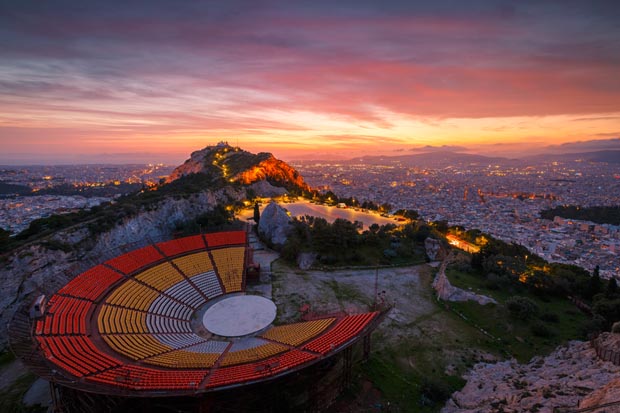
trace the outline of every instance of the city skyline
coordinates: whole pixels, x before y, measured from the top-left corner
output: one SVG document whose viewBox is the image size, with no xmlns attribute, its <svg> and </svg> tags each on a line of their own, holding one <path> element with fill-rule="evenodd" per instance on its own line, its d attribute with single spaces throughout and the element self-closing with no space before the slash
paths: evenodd
<svg viewBox="0 0 620 413">
<path fill-rule="evenodd" d="M 75 1 L 49 2 L 7 2 L 0 8 L 0 142 L 3 147 L 0 164 L 182 162 L 193 151 L 222 140 L 251 151 L 269 151 L 281 159 L 346 158 L 370 154 L 387 154 L 438 147 L 503 155 L 543 152 L 547 146 L 579 141 L 608 140 L 620 136 L 620 106 L 619 7 L 613 2 L 448 2 L 340 2 L 313 2 L 306 5 L 275 2 L 179 3 L 165 2 L 83 4 Z"/>
</svg>

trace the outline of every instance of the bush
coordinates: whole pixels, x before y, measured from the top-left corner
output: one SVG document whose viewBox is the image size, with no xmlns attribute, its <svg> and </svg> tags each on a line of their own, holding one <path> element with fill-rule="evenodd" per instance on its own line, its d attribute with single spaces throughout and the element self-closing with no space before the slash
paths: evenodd
<svg viewBox="0 0 620 413">
<path fill-rule="evenodd" d="M 537 321 L 531 326 L 531 330 L 533 334 L 539 337 L 548 338 L 552 337 L 554 334 L 552 330 L 546 325 L 542 322 L 541 321 Z"/>
<path fill-rule="evenodd" d="M 527 320 L 534 317 L 538 312 L 538 308 L 536 304 L 530 299 L 526 297 L 516 296 L 511 298 L 506 301 L 506 306 L 511 315 L 512 316 L 518 319 Z"/>
</svg>

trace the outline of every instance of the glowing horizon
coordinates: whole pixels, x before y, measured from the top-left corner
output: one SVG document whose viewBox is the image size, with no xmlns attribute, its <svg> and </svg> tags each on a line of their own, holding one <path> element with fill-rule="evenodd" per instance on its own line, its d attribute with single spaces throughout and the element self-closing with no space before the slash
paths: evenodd
<svg viewBox="0 0 620 413">
<path fill-rule="evenodd" d="M 466 5 L 456 1 L 408 2 L 313 2 L 311 6 L 274 2 L 261 5 L 243 2 L 181 4 L 164 1 L 91 5 L 69 0 L 58 4 L 22 1 L 3 6 L 0 21 L 0 164 L 40 160 L 43 164 L 116 159 L 175 163 L 186 159 L 191 152 L 223 139 L 253 152 L 268 151 L 283 159 L 359 156 L 365 154 L 389 154 L 426 146 L 459 146 L 467 150 L 498 153 L 540 151 L 544 146 L 620 137 L 620 32 L 617 26 L 620 10 L 613 2 L 571 2 L 571 8 L 556 2 L 511 3 L 480 0 Z"/>
</svg>

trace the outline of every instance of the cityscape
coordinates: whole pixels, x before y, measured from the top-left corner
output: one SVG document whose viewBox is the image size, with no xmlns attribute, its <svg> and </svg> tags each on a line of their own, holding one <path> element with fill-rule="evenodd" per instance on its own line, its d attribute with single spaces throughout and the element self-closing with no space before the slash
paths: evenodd
<svg viewBox="0 0 620 413">
<path fill-rule="evenodd" d="M 430 413 L 620 413 L 620 2 L 616 0 L 473 0 L 153 1 L 7 0 L 0 5 L 0 408 L 4 412 L 55 413 L 195 412 Z"/>
</svg>

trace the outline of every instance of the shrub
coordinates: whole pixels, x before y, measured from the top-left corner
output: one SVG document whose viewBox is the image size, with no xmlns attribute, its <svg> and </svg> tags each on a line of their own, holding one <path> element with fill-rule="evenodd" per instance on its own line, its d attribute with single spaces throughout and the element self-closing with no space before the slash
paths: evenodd
<svg viewBox="0 0 620 413">
<path fill-rule="evenodd" d="M 516 296 L 511 298 L 506 301 L 506 306 L 511 315 L 517 319 L 526 320 L 530 319 L 538 313 L 538 308 L 536 304 L 530 299 L 526 297 Z"/>
</svg>

